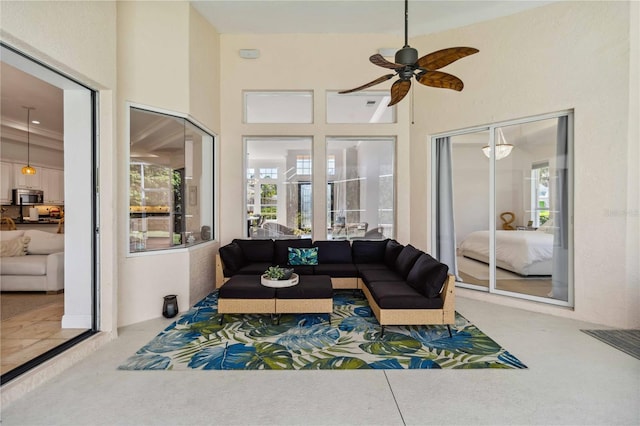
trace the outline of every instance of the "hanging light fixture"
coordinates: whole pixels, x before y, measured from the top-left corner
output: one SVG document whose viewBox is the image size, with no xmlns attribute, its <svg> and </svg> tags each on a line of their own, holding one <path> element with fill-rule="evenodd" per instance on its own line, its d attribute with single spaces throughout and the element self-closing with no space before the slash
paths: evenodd
<svg viewBox="0 0 640 426">
<path fill-rule="evenodd" d="M 508 156 L 511 152 L 513 148 L 513 145 L 507 143 L 501 128 L 498 128 L 498 142 L 495 144 L 496 152 L 495 156 L 496 160 L 500 160 Z M 491 149 L 490 145 L 486 145 L 481 149 L 487 158 L 490 158 L 491 154 Z"/>
<path fill-rule="evenodd" d="M 21 173 L 25 175 L 36 175 L 36 169 L 30 166 L 30 111 L 36 108 L 23 106 L 27 111 L 27 146 L 28 154 L 27 165 L 21 169 Z"/>
</svg>

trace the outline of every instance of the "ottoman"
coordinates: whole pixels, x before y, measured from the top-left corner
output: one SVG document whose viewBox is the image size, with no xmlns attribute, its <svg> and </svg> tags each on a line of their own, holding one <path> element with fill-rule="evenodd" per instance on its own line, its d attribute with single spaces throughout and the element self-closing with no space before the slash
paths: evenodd
<svg viewBox="0 0 640 426">
<path fill-rule="evenodd" d="M 260 276 L 252 275 L 235 275 L 228 280 L 219 290 L 218 295 L 218 311 L 220 314 L 231 313 L 276 313 L 275 299 L 276 295 L 276 289 L 267 287 L 260 284 Z"/>
</svg>

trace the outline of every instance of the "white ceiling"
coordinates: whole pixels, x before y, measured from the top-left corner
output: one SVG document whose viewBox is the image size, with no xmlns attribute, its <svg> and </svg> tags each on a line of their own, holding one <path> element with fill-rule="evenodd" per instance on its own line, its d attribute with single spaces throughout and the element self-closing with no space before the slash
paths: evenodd
<svg viewBox="0 0 640 426">
<path fill-rule="evenodd" d="M 404 2 L 400 0 L 263 0 L 254 1 L 233 0 L 192 0 L 191 3 L 221 34 L 234 33 L 382 33 L 404 35 Z M 409 25 L 409 37 L 433 33 L 517 13 L 522 11 L 552 3 L 554 1 L 483 1 L 479 0 L 461 1 L 410 0 L 408 4 Z"/>
</svg>

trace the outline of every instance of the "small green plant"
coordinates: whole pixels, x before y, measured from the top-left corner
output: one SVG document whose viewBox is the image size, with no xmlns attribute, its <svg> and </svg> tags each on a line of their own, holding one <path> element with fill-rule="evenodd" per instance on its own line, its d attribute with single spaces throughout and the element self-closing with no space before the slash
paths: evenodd
<svg viewBox="0 0 640 426">
<path fill-rule="evenodd" d="M 282 279 L 285 275 L 285 271 L 284 269 L 279 267 L 280 266 L 271 266 L 273 267 L 269 267 L 265 272 L 265 275 L 268 279 L 273 280 L 278 280 Z"/>
</svg>

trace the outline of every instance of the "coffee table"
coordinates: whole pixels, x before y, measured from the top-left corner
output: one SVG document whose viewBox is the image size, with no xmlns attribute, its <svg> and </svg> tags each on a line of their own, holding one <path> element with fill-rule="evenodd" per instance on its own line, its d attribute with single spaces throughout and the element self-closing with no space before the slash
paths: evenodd
<svg viewBox="0 0 640 426">
<path fill-rule="evenodd" d="M 330 275 L 299 275 L 298 285 L 281 288 L 267 287 L 261 284 L 261 275 L 234 275 L 219 289 L 218 298 L 218 313 L 221 314 L 220 323 L 223 322 L 224 314 L 230 313 L 247 314 L 253 313 L 257 314 L 268 313 L 272 314 L 305 313 L 325 313 L 329 315 L 329 321 L 333 308 L 333 292 Z"/>
</svg>

